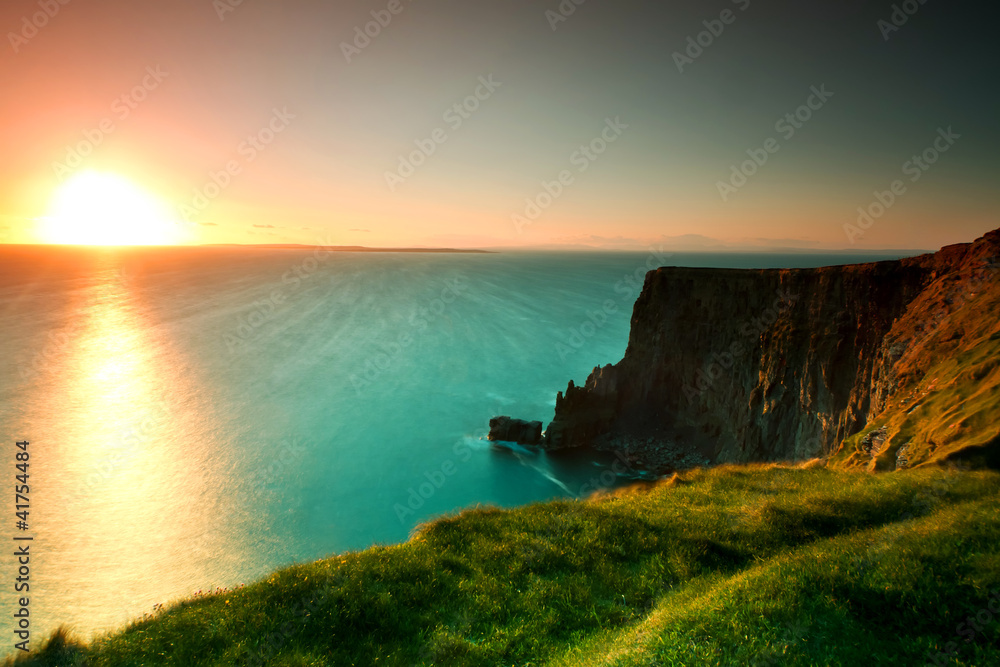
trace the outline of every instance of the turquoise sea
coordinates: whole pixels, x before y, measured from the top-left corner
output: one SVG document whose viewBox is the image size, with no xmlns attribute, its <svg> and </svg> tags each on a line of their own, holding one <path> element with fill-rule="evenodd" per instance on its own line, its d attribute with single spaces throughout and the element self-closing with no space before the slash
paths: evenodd
<svg viewBox="0 0 1000 667">
<path fill-rule="evenodd" d="M 852 262 L 845 255 L 676 255 L 645 253 L 382 254 L 222 248 L 83 250 L 0 246 L 0 466 L 9 504 L 0 536 L 31 536 L 30 603 L 33 646 L 62 622 L 86 638 L 193 592 L 253 581 L 277 567 L 376 544 L 402 542 L 420 522 L 478 504 L 513 506 L 556 497 L 579 497 L 581 489 L 626 482 L 608 473 L 612 460 L 596 454 L 548 456 L 525 449 L 493 447 L 483 439 L 490 416 L 504 414 L 549 422 L 558 390 L 585 379 L 594 366 L 619 361 L 627 345 L 632 307 L 647 269 L 665 264 L 729 267 L 803 267 Z M 17 530 L 15 513 L 15 444 L 30 441 L 28 529 Z M 13 555 L 0 556 L 0 615 L 11 617 L 18 566 Z"/>
</svg>

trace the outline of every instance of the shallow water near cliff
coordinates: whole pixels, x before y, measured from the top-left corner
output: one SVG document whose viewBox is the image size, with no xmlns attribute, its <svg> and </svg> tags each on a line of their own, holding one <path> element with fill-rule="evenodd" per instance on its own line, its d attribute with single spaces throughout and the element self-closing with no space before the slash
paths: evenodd
<svg viewBox="0 0 1000 667">
<path fill-rule="evenodd" d="M 84 636 L 115 627 L 161 603 L 207 589 L 253 581 L 277 567 L 376 544 L 402 542 L 420 522 L 479 503 L 509 507 L 546 499 L 576 497 L 592 489 L 625 482 L 609 472 L 614 457 L 595 453 L 556 457 L 521 447 L 494 447 L 482 439 L 490 416 L 501 414 L 550 421 L 557 391 L 584 380 L 594 366 L 617 362 L 626 349 L 632 307 L 647 268 L 662 265 L 754 267 L 818 266 L 852 261 L 842 256 L 586 254 L 319 254 L 303 250 L 212 249 L 89 251 L 4 248 L 0 253 L 0 325 L 5 353 L 0 360 L 0 422 L 9 460 L 8 497 L 13 498 L 14 440 L 30 440 L 30 529 L 8 533 L 32 536 L 30 588 L 33 642 L 63 622 Z M 0 598 L 0 614 L 13 612 L 14 593 Z M 2 559 L 12 582 L 12 558 Z"/>
</svg>

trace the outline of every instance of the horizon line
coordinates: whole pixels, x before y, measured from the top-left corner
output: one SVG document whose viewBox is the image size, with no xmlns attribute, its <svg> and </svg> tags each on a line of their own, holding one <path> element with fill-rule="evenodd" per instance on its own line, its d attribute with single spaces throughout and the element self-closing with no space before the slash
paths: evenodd
<svg viewBox="0 0 1000 667">
<path fill-rule="evenodd" d="M 385 252 L 495 254 L 503 252 L 555 252 L 578 253 L 590 252 L 611 253 L 639 253 L 652 251 L 685 254 L 864 254 L 893 253 L 920 254 L 937 252 L 937 249 L 905 248 L 834 248 L 774 246 L 769 247 L 741 246 L 731 246 L 714 248 L 674 248 L 649 246 L 645 248 L 619 248 L 570 244 L 542 244 L 531 246 L 504 246 L 500 245 L 477 247 L 325 245 L 318 244 L 276 243 L 211 243 L 189 244 L 77 244 L 0 242 L 0 247 L 15 247 L 80 249 L 197 248 L 247 248 L 303 250 L 321 250 L 331 252 Z"/>
</svg>

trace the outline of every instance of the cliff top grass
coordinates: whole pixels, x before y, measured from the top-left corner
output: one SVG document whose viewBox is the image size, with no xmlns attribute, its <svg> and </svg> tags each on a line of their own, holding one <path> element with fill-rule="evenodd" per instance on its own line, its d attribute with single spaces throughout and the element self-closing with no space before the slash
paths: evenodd
<svg viewBox="0 0 1000 667">
<path fill-rule="evenodd" d="M 326 665 L 571 666 L 774 665 L 1000 665 L 1000 477 L 997 473 L 931 467 L 879 476 L 815 466 L 783 467 L 771 465 L 692 471 L 649 488 L 581 501 L 558 501 L 509 510 L 480 508 L 428 523 L 405 544 L 372 548 L 282 570 L 248 587 L 179 602 L 85 646 L 58 632 L 41 651 L 6 664 L 115 666 L 158 665 L 272 665 L 294 667 Z"/>
<path fill-rule="evenodd" d="M 884 410 L 860 432 L 844 440 L 830 461 L 847 467 L 868 466 L 880 471 L 894 471 L 902 460 L 908 467 L 962 460 L 978 465 L 998 468 L 1000 462 L 1000 335 L 1000 269 L 991 265 L 974 276 L 944 275 L 911 305 L 906 315 L 895 324 L 885 344 L 896 359 L 893 366 L 896 388 Z M 884 429 L 885 437 L 872 455 L 865 451 L 863 443 L 870 435 Z"/>
</svg>

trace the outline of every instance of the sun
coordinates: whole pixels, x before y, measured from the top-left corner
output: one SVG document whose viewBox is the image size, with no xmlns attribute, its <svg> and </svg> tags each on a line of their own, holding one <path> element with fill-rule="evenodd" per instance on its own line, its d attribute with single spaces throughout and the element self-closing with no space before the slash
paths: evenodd
<svg viewBox="0 0 1000 667">
<path fill-rule="evenodd" d="M 59 188 L 54 195 L 47 215 L 41 219 L 37 234 L 43 242 L 55 244 L 82 245 L 166 245 L 180 242 L 181 238 L 179 226 L 171 218 L 165 206 L 154 197 L 121 176 L 113 174 L 88 171 L 73 177 Z"/>
</svg>

